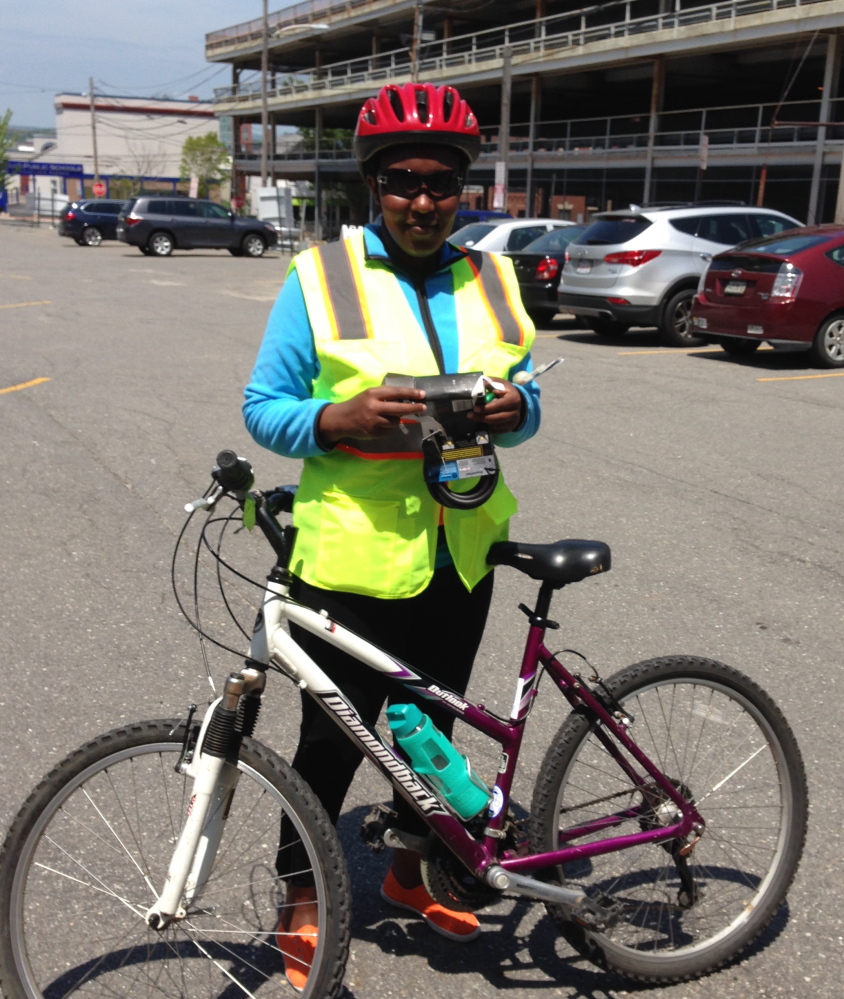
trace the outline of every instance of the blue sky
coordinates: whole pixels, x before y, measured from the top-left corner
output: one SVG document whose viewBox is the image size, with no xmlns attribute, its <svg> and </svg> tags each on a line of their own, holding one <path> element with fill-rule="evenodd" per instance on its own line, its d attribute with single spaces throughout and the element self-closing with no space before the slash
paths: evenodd
<svg viewBox="0 0 844 999">
<path fill-rule="evenodd" d="M 5 2 L 0 17 L 0 114 L 7 108 L 13 109 L 13 124 L 54 127 L 53 95 L 59 92 L 86 92 L 89 77 L 95 78 L 95 91 L 130 96 L 211 96 L 213 87 L 230 83 L 230 66 L 205 62 L 204 39 L 205 33 L 261 16 L 262 0 L 60 0 L 27 0 L 23 2 Z M 289 6 L 289 0 L 270 0 L 269 11 Z"/>
</svg>

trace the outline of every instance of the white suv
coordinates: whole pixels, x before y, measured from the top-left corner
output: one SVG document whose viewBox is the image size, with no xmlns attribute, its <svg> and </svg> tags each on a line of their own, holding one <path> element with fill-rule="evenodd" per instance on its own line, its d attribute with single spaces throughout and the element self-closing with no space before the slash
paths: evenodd
<svg viewBox="0 0 844 999">
<path fill-rule="evenodd" d="M 684 207 L 631 208 L 597 214 L 585 231 L 568 246 L 558 294 L 560 309 L 583 317 L 594 332 L 606 336 L 622 333 L 632 326 L 658 326 L 663 344 L 671 346 L 691 346 L 704 342 L 692 334 L 690 318 L 692 300 L 700 278 L 712 256 L 744 240 L 771 235 L 803 224 L 775 210 L 749 207 L 698 204 Z"/>
</svg>

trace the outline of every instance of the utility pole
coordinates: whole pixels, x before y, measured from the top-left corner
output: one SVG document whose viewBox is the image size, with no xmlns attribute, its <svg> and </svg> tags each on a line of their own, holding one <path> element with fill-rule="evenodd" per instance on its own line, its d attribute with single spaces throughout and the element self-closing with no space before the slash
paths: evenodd
<svg viewBox="0 0 844 999">
<path fill-rule="evenodd" d="M 267 181 L 267 166 L 269 139 L 269 123 L 267 90 L 268 84 L 268 0 L 263 0 L 262 42 L 261 65 L 261 121 L 262 131 L 261 154 L 261 187 L 266 187 Z"/>
<path fill-rule="evenodd" d="M 414 10 L 414 19 L 413 32 L 411 44 L 411 80 L 416 83 L 418 79 L 419 53 L 423 23 L 423 13 L 421 0 L 417 0 Z"/>
<path fill-rule="evenodd" d="M 98 157 L 96 133 L 95 110 L 95 102 L 93 78 L 89 78 L 89 88 L 90 110 L 93 163 L 94 183 L 98 183 L 100 179 L 99 174 Z M 83 189 L 80 196 L 84 198 L 84 181 L 83 183 Z"/>
</svg>

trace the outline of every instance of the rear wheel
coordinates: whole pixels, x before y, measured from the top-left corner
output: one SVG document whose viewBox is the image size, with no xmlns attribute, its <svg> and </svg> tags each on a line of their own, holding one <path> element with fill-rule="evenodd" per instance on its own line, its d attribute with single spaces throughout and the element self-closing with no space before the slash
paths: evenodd
<svg viewBox="0 0 844 999">
<path fill-rule="evenodd" d="M 745 357 L 753 354 L 759 347 L 762 341 L 738 338 L 725 338 L 718 343 L 724 351 L 732 356 L 741 357 Z"/>
<path fill-rule="evenodd" d="M 296 853 L 297 874 L 310 875 L 316 885 L 318 910 L 316 949 L 303 995 L 335 997 L 339 992 L 349 944 L 349 885 L 336 833 L 308 787 L 275 753 L 248 738 L 243 741 L 239 762 L 240 778 L 230 808 L 215 866 L 200 897 L 189 903 L 186 918 L 157 933 L 148 926 L 144 915 L 162 889 L 174 843 L 189 805 L 193 781 L 174 771 L 185 729 L 178 721 L 141 722 L 106 734 L 67 757 L 35 790 L 15 820 L 0 854 L 0 984 L 5 999 L 48 999 L 52 997 L 178 997 L 251 996 L 270 999 L 297 995 L 284 974 L 284 941 L 276 938 L 279 914 L 286 905 L 286 884 L 278 875 L 281 818 L 289 829 L 285 857 Z"/>
<path fill-rule="evenodd" d="M 151 234 L 147 243 L 147 247 L 151 255 L 164 256 L 170 255 L 174 248 L 174 239 L 169 233 L 162 231 L 158 231 Z"/>
<path fill-rule="evenodd" d="M 102 244 L 103 238 L 101 231 L 97 227 L 89 226 L 84 229 L 82 235 L 82 239 L 85 245 L 94 247 Z"/>
<path fill-rule="evenodd" d="M 691 321 L 692 303 L 695 291 L 690 288 L 679 291 L 666 302 L 659 325 L 660 337 L 661 342 L 666 346 L 685 347 L 693 347 L 702 345 L 705 341 L 700 337 L 693 334 Z"/>
<path fill-rule="evenodd" d="M 594 963 L 634 979 L 652 982 L 680 981 L 708 973 L 740 953 L 765 928 L 782 901 L 796 871 L 805 838 L 808 807 L 806 781 L 799 748 L 780 710 L 761 688 L 738 671 L 713 661 L 686 656 L 649 660 L 623 670 L 605 682 L 605 688 L 633 721 L 629 734 L 645 754 L 697 808 L 706 823 L 700 839 L 648 843 L 557 867 L 555 881 L 581 890 L 604 907 L 614 910 L 617 922 L 599 933 L 572 921 L 566 908 L 548 904 L 548 912 L 568 942 Z M 531 839 L 535 850 L 557 850 L 562 832 L 588 827 L 575 838 L 578 845 L 673 824 L 679 812 L 665 792 L 638 766 L 639 781 L 634 781 L 607 751 L 589 717 L 575 712 L 562 726 L 542 765 L 532 804 Z"/>
<path fill-rule="evenodd" d="M 844 366 L 844 315 L 837 315 L 826 320 L 819 329 L 813 342 L 810 352 L 813 362 L 818 366 L 828 368 L 836 368 Z"/>
<path fill-rule="evenodd" d="M 610 337 L 619 336 L 627 332 L 629 325 L 620 321 L 613 320 L 597 317 L 586 317 L 584 320 L 588 328 L 601 337 Z"/>
</svg>

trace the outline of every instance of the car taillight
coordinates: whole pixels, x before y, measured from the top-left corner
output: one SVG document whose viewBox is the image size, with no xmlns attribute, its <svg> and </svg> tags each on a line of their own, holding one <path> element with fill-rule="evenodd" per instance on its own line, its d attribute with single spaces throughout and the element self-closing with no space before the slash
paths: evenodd
<svg viewBox="0 0 844 999">
<path fill-rule="evenodd" d="M 783 263 L 777 273 L 770 295 L 770 299 L 776 299 L 782 302 L 790 302 L 796 299 L 803 276 L 803 272 L 791 263 Z"/>
<path fill-rule="evenodd" d="M 76 218 L 76 214 L 72 211 L 68 211 L 65 216 L 66 220 L 72 220 Z"/>
<path fill-rule="evenodd" d="M 135 217 L 131 215 L 124 218 L 124 224 L 129 227 L 134 225 L 141 221 L 140 217 Z"/>
<path fill-rule="evenodd" d="M 559 271 L 559 265 L 556 259 L 548 257 L 538 263 L 535 274 L 535 280 L 546 281 L 554 279 L 557 275 Z"/>
<path fill-rule="evenodd" d="M 624 251 L 607 254 L 604 258 L 604 262 L 609 263 L 626 264 L 635 267 L 639 266 L 659 256 L 662 252 L 658 250 L 636 250 L 632 251 Z"/>
<path fill-rule="evenodd" d="M 565 250 L 564 262 L 567 263 L 572 259 L 570 254 L 568 250 Z"/>
</svg>

